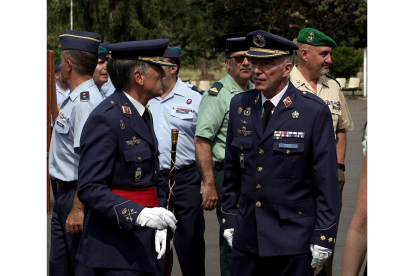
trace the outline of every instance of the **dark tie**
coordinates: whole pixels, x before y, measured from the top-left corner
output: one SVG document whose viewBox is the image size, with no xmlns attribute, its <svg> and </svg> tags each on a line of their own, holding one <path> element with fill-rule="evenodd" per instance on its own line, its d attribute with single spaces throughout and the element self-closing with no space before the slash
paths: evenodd
<svg viewBox="0 0 414 276">
<path fill-rule="evenodd" d="M 264 112 L 262 116 L 262 124 L 263 130 L 264 132 L 269 121 L 270 115 L 271 117 L 271 112 L 274 107 L 273 103 L 269 100 L 266 100 L 264 104 L 263 103 L 264 111 Z"/>
<path fill-rule="evenodd" d="M 147 126 L 148 130 L 150 127 L 150 114 L 148 109 L 146 107 L 145 110 L 142 116 L 142 117 L 144 121 Z"/>
</svg>

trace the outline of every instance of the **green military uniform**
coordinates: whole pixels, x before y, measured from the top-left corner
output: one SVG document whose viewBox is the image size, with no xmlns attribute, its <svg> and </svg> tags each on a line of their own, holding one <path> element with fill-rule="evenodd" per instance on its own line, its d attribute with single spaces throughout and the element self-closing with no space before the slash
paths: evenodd
<svg viewBox="0 0 414 276">
<path fill-rule="evenodd" d="M 212 151 L 212 158 L 215 164 L 223 163 L 225 155 L 225 148 L 229 116 L 230 100 L 236 95 L 244 91 L 228 73 L 225 77 L 215 83 L 204 93 L 200 104 L 196 131 L 195 135 L 201 137 L 209 139 Z M 223 169 L 218 169 L 216 165 L 213 171 L 216 189 L 218 194 L 218 202 L 216 209 L 217 218 L 220 225 L 220 246 L 221 268 L 221 275 L 226 275 L 230 270 L 230 256 L 226 257 L 226 252 L 231 252 L 231 249 L 223 237 L 221 209 L 221 188 L 223 177 Z M 248 90 L 253 89 L 254 85 L 250 80 L 248 86 Z"/>
</svg>

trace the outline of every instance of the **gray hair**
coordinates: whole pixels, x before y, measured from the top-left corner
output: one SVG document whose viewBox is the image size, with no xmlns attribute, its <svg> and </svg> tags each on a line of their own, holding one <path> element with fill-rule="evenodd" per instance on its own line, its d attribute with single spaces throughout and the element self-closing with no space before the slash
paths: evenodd
<svg viewBox="0 0 414 276">
<path fill-rule="evenodd" d="M 133 71 L 139 70 L 142 74 L 146 75 L 149 71 L 149 63 L 137 60 L 129 60 L 113 59 L 109 59 L 107 66 L 107 70 L 113 84 L 115 88 L 119 90 L 123 90 L 130 85 L 133 81 Z"/>
</svg>

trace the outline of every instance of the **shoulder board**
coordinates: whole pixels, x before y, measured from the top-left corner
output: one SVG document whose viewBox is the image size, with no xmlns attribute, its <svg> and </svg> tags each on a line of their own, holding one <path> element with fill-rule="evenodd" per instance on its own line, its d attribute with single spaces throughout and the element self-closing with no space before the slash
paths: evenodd
<svg viewBox="0 0 414 276">
<path fill-rule="evenodd" d="M 203 95 L 204 91 L 193 85 L 191 88 L 193 90 L 197 92 L 202 95 Z"/>
<path fill-rule="evenodd" d="M 335 80 L 335 81 L 339 86 L 340 87 L 341 87 L 340 83 L 332 76 L 328 74 L 324 74 L 329 78 Z"/>
<path fill-rule="evenodd" d="M 317 102 L 323 105 L 327 104 L 321 99 L 321 98 L 310 92 L 304 91 L 300 91 L 299 93 L 304 97 L 315 100 Z"/>
<path fill-rule="evenodd" d="M 222 88 L 223 86 L 224 85 L 220 82 L 215 82 L 208 91 L 209 94 L 213 96 L 217 96 L 217 95 Z"/>
<path fill-rule="evenodd" d="M 90 96 L 88 91 L 85 91 L 81 93 L 80 96 L 80 100 L 83 101 L 90 101 Z"/>
</svg>

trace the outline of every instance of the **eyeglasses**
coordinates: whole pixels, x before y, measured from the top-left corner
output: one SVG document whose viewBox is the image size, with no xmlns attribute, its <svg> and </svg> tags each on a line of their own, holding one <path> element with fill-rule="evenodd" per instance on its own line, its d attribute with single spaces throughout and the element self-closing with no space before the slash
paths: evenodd
<svg viewBox="0 0 414 276">
<path fill-rule="evenodd" d="M 236 63 L 240 63 L 244 62 L 244 59 L 247 58 L 246 56 L 242 55 L 236 55 L 234 56 L 226 57 L 226 59 L 229 59 L 234 58 L 234 59 Z"/>
</svg>

